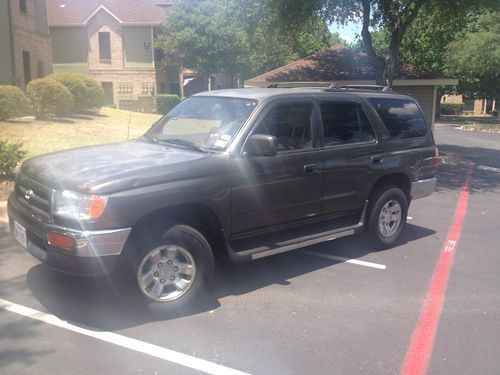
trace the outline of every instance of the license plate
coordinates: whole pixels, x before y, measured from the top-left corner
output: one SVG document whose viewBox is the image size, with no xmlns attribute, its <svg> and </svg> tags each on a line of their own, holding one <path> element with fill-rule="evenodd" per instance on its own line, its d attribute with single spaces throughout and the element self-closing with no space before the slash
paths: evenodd
<svg viewBox="0 0 500 375">
<path fill-rule="evenodd" d="M 16 221 L 14 223 L 14 236 L 17 241 L 25 248 L 27 248 L 27 240 L 26 231 L 25 227 L 20 224 Z"/>
</svg>

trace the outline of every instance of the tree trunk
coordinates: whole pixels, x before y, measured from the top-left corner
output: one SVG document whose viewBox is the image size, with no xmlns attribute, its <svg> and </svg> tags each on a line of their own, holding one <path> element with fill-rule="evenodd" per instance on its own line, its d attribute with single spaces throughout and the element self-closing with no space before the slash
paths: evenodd
<svg viewBox="0 0 500 375">
<path fill-rule="evenodd" d="M 369 31 L 370 15 L 371 10 L 370 7 L 370 0 L 362 0 L 363 12 L 363 24 L 361 34 L 364 46 L 368 56 L 368 60 L 374 69 L 376 78 L 376 84 L 381 85 L 385 85 L 384 80 L 385 60 L 377 55 L 373 47 L 371 35 Z"/>
</svg>

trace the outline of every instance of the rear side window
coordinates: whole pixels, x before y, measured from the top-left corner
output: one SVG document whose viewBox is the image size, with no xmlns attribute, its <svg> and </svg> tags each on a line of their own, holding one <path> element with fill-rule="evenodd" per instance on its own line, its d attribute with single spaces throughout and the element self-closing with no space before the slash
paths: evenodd
<svg viewBox="0 0 500 375">
<path fill-rule="evenodd" d="M 427 135 L 427 125 L 419 108 L 414 101 L 406 99 L 380 98 L 372 98 L 368 100 L 373 106 L 383 121 L 393 139 L 404 139 L 421 137 Z"/>
<path fill-rule="evenodd" d="M 374 134 L 366 117 L 359 104 L 350 102 L 336 102 L 324 102 L 320 104 L 323 125 L 324 141 L 324 146 L 371 141 L 375 139 Z"/>
</svg>

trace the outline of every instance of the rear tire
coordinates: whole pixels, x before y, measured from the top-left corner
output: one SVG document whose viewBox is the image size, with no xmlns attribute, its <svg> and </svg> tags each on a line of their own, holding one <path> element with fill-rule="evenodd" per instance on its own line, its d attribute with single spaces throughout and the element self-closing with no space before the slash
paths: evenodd
<svg viewBox="0 0 500 375">
<path fill-rule="evenodd" d="M 376 248 L 381 249 L 385 249 L 393 246 L 399 238 L 403 230 L 406 223 L 408 208 L 408 200 L 404 192 L 398 187 L 390 185 L 378 187 L 374 192 L 371 199 L 373 203 L 370 207 L 369 213 L 368 230 L 372 239 L 375 243 Z"/>
<path fill-rule="evenodd" d="M 201 233 L 192 227 L 184 225 L 175 225 L 169 229 L 159 238 L 153 240 L 148 244 L 142 243 L 141 249 L 135 240 L 134 247 L 134 256 L 129 260 L 132 260 L 132 272 L 128 272 L 131 277 L 140 299 L 149 312 L 156 313 L 176 312 L 180 310 L 185 310 L 196 302 L 206 301 L 209 294 L 209 288 L 214 278 L 214 257 L 209 243 Z"/>
</svg>

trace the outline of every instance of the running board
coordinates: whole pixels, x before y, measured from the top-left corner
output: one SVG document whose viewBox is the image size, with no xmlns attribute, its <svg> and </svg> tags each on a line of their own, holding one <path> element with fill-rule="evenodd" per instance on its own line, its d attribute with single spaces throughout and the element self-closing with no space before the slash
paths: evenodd
<svg viewBox="0 0 500 375">
<path fill-rule="evenodd" d="M 298 249 L 354 234 L 361 231 L 364 227 L 366 217 L 368 208 L 368 201 L 365 201 L 365 203 L 359 222 L 353 225 L 322 232 L 311 235 L 304 236 L 280 242 L 274 243 L 272 248 L 269 246 L 259 246 L 258 248 L 241 251 L 234 251 L 228 246 L 230 258 L 237 263 L 254 260 L 282 253 Z"/>
</svg>

